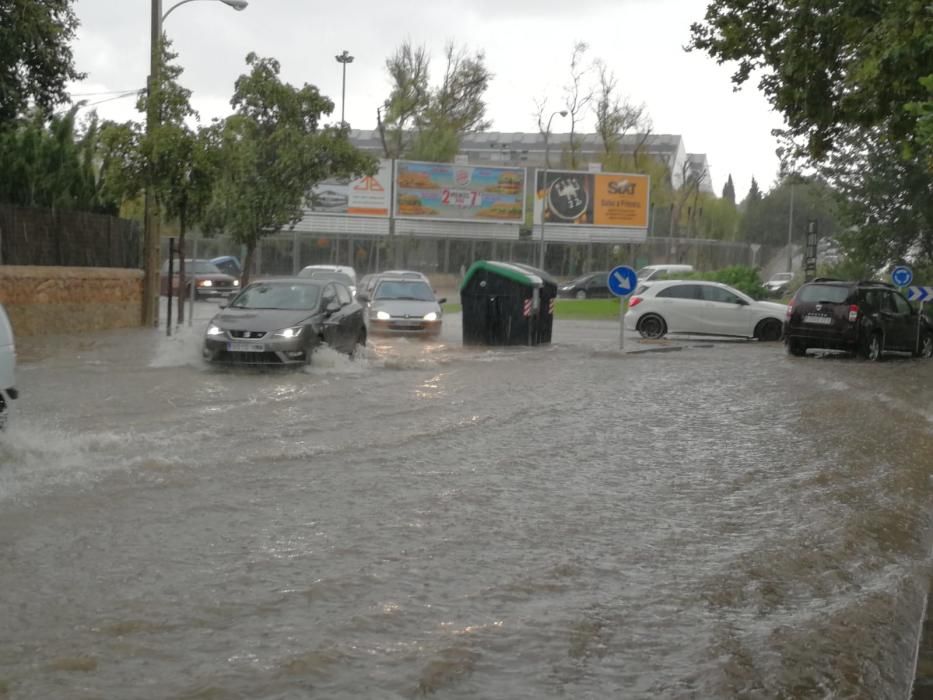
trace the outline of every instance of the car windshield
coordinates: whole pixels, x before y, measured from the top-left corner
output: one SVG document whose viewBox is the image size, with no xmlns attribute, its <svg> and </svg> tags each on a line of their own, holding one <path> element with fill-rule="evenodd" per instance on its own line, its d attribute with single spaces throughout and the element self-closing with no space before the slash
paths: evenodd
<svg viewBox="0 0 933 700">
<path fill-rule="evenodd" d="M 422 281 L 412 280 L 383 280 L 376 288 L 373 296 L 374 300 L 401 300 L 434 301 L 435 297 L 433 291 L 429 285 Z"/>
<path fill-rule="evenodd" d="M 197 261 L 185 260 L 186 274 L 201 274 L 205 275 L 216 274 L 223 274 L 219 268 L 214 264 L 208 261 Z M 176 259 L 173 264 L 173 273 L 178 274 L 180 261 Z M 163 273 L 168 274 L 169 264 L 167 260 L 163 265 Z"/>
<path fill-rule="evenodd" d="M 797 297 L 797 302 L 816 303 L 844 303 L 849 295 L 849 290 L 847 286 L 833 285 L 806 285 L 799 290 Z"/>
<path fill-rule="evenodd" d="M 318 307 L 319 289 L 317 285 L 273 282 L 264 282 L 251 285 L 240 293 L 230 304 L 230 308 L 259 309 L 308 310 Z"/>
</svg>

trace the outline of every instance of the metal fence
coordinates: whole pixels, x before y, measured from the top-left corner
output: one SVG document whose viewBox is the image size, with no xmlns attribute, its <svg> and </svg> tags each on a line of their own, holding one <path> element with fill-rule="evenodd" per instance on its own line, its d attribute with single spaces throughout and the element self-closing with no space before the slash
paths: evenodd
<svg viewBox="0 0 933 700">
<path fill-rule="evenodd" d="M 392 236 L 368 236 L 341 234 L 324 235 L 299 231 L 271 235 L 261 239 L 254 256 L 253 275 L 291 275 L 309 264 L 339 264 L 353 266 L 360 275 L 392 268 L 412 269 L 427 273 L 457 274 L 479 259 L 502 260 L 537 265 L 539 246 L 538 240 L 516 237 L 512 240 L 398 235 Z M 641 242 L 618 243 L 584 242 L 577 243 L 551 242 L 546 245 L 545 268 L 558 277 L 569 277 L 591 271 L 609 269 L 617 264 L 642 265 L 665 263 L 686 263 L 703 272 L 735 265 L 764 268 L 779 250 L 752 244 L 688 238 L 651 237 Z M 245 258 L 245 249 L 226 236 L 200 238 L 193 236 L 187 242 L 186 257 L 210 258 L 227 254 Z M 168 243 L 163 239 L 162 256 L 167 259 Z"/>
<path fill-rule="evenodd" d="M 141 267 L 141 227 L 138 222 L 74 210 L 26 208 L 0 203 L 0 264 L 15 265 L 31 265 L 136 268 Z"/>
</svg>

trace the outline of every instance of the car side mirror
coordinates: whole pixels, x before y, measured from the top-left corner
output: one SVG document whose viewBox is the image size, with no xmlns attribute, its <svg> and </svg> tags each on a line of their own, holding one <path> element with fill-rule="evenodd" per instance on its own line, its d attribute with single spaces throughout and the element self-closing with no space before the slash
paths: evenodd
<svg viewBox="0 0 933 700">
<path fill-rule="evenodd" d="M 218 308 L 222 310 L 227 308 L 228 306 L 229 305 L 225 302 L 222 302 L 218 304 Z"/>
<path fill-rule="evenodd" d="M 738 298 L 737 303 L 740 306 L 744 306 L 748 305 L 748 302 L 743 299 L 739 299 Z"/>
<path fill-rule="evenodd" d="M 325 309 L 328 314 L 334 313 L 338 311 L 342 308 L 338 300 L 331 300 L 327 305 Z"/>
<path fill-rule="evenodd" d="M 357 292 L 356 297 L 359 300 L 368 302 L 370 299 L 370 295 L 366 292 Z"/>
<path fill-rule="evenodd" d="M 447 303 L 447 298 L 442 298 L 437 301 L 438 304 L 442 305 L 446 303 Z"/>
</svg>

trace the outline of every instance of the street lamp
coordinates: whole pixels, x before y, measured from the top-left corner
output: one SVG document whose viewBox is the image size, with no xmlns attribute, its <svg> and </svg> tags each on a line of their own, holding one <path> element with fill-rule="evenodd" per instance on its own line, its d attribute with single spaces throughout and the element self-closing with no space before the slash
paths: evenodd
<svg viewBox="0 0 933 700">
<path fill-rule="evenodd" d="M 345 100 L 346 72 L 347 63 L 353 63 L 354 57 L 350 55 L 346 49 L 339 55 L 335 56 L 336 61 L 342 64 L 342 76 L 341 111 L 341 126 L 345 126 L 346 124 L 344 116 Z"/>
<path fill-rule="evenodd" d="M 549 166 L 549 139 L 551 123 L 554 117 L 559 114 L 562 117 L 566 117 L 568 113 L 566 110 L 560 110 L 552 113 L 549 117 L 545 131 L 545 164 L 542 184 L 544 193 L 542 198 L 541 219 L 540 235 L 539 260 L 538 268 L 544 271 L 545 245 L 545 225 L 548 195 L 548 188 L 547 181 Z"/>
<path fill-rule="evenodd" d="M 143 257 L 144 276 L 143 291 L 143 326 L 158 326 L 159 318 L 159 287 L 160 247 L 159 214 L 156 206 L 152 183 L 150 181 L 145 189 L 145 203 Z M 159 94 L 161 78 L 161 51 L 162 23 L 177 7 L 197 0 L 182 0 L 173 5 L 163 14 L 161 0 L 151 0 L 150 70 L 147 103 L 146 136 L 150 137 L 160 121 L 160 99 Z M 248 5 L 247 0 L 216 0 L 238 11 L 244 10 Z"/>
</svg>

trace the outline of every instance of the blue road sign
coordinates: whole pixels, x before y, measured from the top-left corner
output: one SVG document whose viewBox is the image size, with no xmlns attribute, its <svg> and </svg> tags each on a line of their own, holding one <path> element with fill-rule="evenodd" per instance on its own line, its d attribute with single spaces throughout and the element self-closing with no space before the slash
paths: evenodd
<svg viewBox="0 0 933 700">
<path fill-rule="evenodd" d="M 928 301 L 933 302 L 933 287 L 923 286 L 910 286 L 907 292 L 907 297 L 909 301 L 929 302 Z"/>
<path fill-rule="evenodd" d="M 899 287 L 909 287 L 913 279 L 911 268 L 904 266 L 898 266 L 893 269 L 891 276 L 892 282 Z"/>
<path fill-rule="evenodd" d="M 610 290 L 615 296 L 622 297 L 626 297 L 632 294 L 636 289 L 638 280 L 636 271 L 630 267 L 622 265 L 616 267 L 610 271 L 608 278 L 608 285 Z"/>
</svg>

